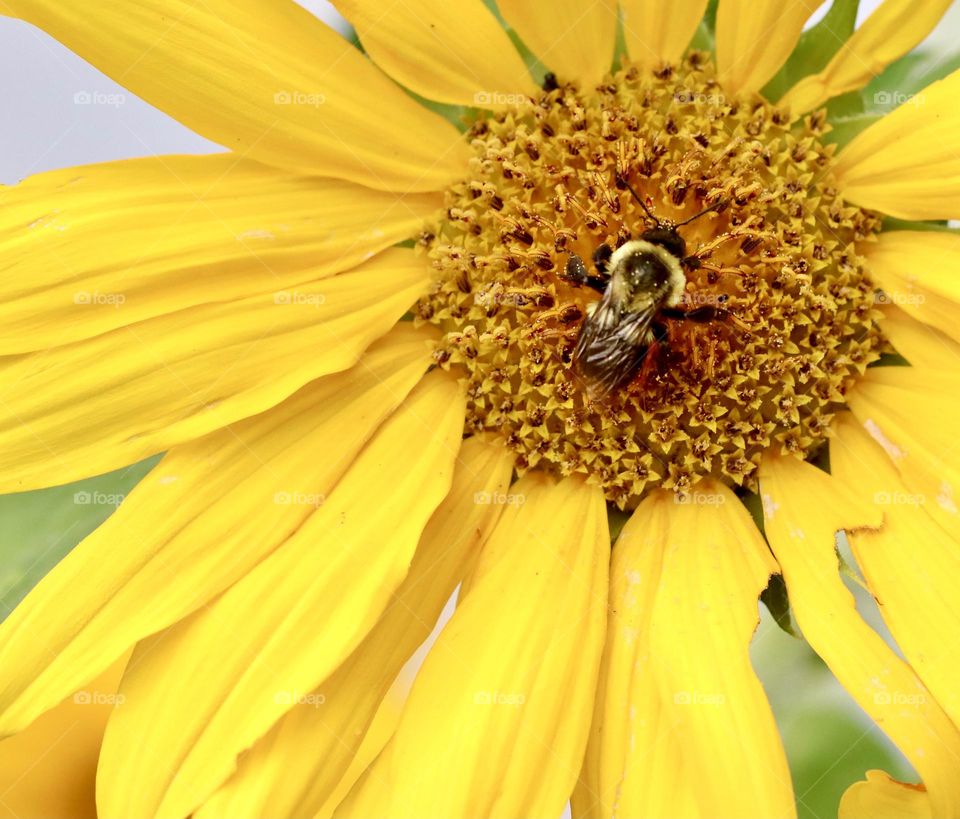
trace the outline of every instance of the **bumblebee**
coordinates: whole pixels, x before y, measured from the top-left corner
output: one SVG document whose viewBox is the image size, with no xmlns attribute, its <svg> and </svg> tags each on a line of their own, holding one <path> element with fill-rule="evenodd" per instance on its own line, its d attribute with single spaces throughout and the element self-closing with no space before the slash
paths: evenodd
<svg viewBox="0 0 960 819">
<path fill-rule="evenodd" d="M 580 256 L 571 253 L 561 278 L 576 286 L 588 286 L 603 294 L 600 300 L 589 307 L 580 329 L 573 354 L 573 363 L 592 401 L 603 400 L 632 381 L 641 369 L 648 352 L 654 344 L 664 342 L 667 335 L 665 320 L 708 322 L 728 318 L 728 311 L 716 306 L 703 306 L 688 310 L 681 308 L 687 279 L 685 271 L 699 268 L 700 260 L 695 256 L 687 256 L 685 242 L 678 229 L 726 204 L 723 200 L 678 224 L 658 219 L 630 186 L 621 180 L 656 225 L 614 250 L 607 244 L 600 245 L 592 256 L 598 275 L 589 274 Z"/>
</svg>

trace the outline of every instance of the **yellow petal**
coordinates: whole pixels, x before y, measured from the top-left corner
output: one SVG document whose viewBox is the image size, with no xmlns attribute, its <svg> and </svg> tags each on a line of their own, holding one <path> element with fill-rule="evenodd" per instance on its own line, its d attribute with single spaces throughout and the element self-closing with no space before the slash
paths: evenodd
<svg viewBox="0 0 960 819">
<path fill-rule="evenodd" d="M 431 650 L 416 681 L 396 734 L 336 814 L 366 818 L 484 816 L 507 817 L 559 817 L 574 785 L 587 736 L 606 615 L 609 537 L 602 493 L 573 477 L 555 485 L 541 474 L 528 474 L 510 490 L 524 502 L 508 506 L 481 555 L 482 568 L 469 595 L 463 600 Z"/>
<path fill-rule="evenodd" d="M 724 87 L 735 93 L 757 92 L 777 73 L 795 47 L 807 20 L 821 4 L 818 0 L 798 0 L 784 4 L 778 0 L 719 0 L 716 27 L 716 48 L 719 79 Z"/>
<path fill-rule="evenodd" d="M 916 319 L 936 327 L 956 339 L 960 341 L 960 236 L 937 231 L 886 231 L 880 234 L 878 241 L 867 244 L 862 248 L 871 278 L 884 291 L 886 299 Z"/>
<path fill-rule="evenodd" d="M 452 126 L 405 95 L 357 49 L 292 0 L 139 0 L 135 3 L 95 0 L 79 4 L 48 0 L 5 0 L 1 10 L 42 28 L 88 62 L 136 94 L 199 133 L 244 156 L 281 167 L 347 179 L 380 189 L 407 191 L 442 190 L 464 174 L 469 155 L 467 144 Z"/>
<path fill-rule="evenodd" d="M 234 583 L 315 514 L 357 452 L 421 377 L 430 360 L 425 338 L 407 325 L 393 331 L 372 347 L 353 370 L 317 381 L 270 411 L 171 451 L 100 528 L 74 548 L 31 592 L 0 627 L 0 735 L 16 732 L 94 677 L 128 647 L 196 611 Z"/>
<path fill-rule="evenodd" d="M 501 108 L 512 98 L 535 94 L 538 90 L 523 61 L 494 15 L 480 0 L 457 0 L 456 4 L 443 0 L 419 0 L 415 3 L 407 2 L 384 3 L 371 0 L 336 0 L 335 6 L 355 27 L 364 48 L 379 67 L 396 80 L 425 98 L 453 104 L 491 108 Z"/>
<path fill-rule="evenodd" d="M 890 305 L 883 308 L 884 316 L 882 327 L 884 334 L 900 354 L 909 361 L 912 366 L 939 369 L 960 365 L 960 344 L 934 327 L 913 318 L 901 308 Z"/>
<path fill-rule="evenodd" d="M 447 492 L 462 433 L 464 402 L 463 389 L 447 374 L 437 370 L 426 377 L 361 452 L 321 507 L 279 548 L 209 606 L 137 648 L 120 687 L 126 706 L 112 717 L 105 737 L 98 776 L 98 803 L 101 817 L 189 816 L 234 772 L 237 758 L 341 664 L 375 624 L 405 576 L 427 520 Z"/>
<path fill-rule="evenodd" d="M 791 108 L 796 116 L 819 106 L 838 95 L 861 88 L 882 72 L 884 68 L 920 44 L 935 27 L 954 0 L 925 0 L 922 4 L 911 0 L 885 0 L 848 39 L 822 71 L 802 79 L 786 94 L 781 102 Z"/>
<path fill-rule="evenodd" d="M 662 62 L 676 63 L 683 55 L 691 41 L 706 11 L 708 0 L 677 0 L 668 4 L 658 0 L 621 0 L 620 6 L 623 19 L 623 27 L 628 53 L 632 59 L 645 65 L 655 65 Z"/>
<path fill-rule="evenodd" d="M 411 250 L 389 249 L 354 271 L 287 289 L 228 302 L 207 304 L 150 319 L 80 342 L 24 356 L 0 359 L 0 449 L 4 452 L 0 491 L 11 492 L 64 483 L 121 467 L 273 407 L 309 381 L 351 367 L 365 348 L 397 321 L 426 287 L 430 276 L 426 263 Z"/>
<path fill-rule="evenodd" d="M 867 780 L 856 783 L 846 790 L 840 802 L 838 814 L 840 819 L 934 819 L 929 797 L 924 787 L 895 781 L 882 771 L 873 770 L 866 773 Z"/>
<path fill-rule="evenodd" d="M 925 508 L 947 531 L 956 531 L 960 518 L 960 467 L 955 456 L 956 438 L 955 430 L 960 422 L 960 408 L 955 397 L 960 393 L 960 373 L 957 368 L 878 367 L 869 369 L 866 376 L 848 396 L 849 405 L 860 423 L 893 461 L 909 490 L 931 500 Z"/>
<path fill-rule="evenodd" d="M 664 544 L 674 510 L 666 495 L 652 494 L 644 501 L 625 526 L 613 550 L 610 581 L 610 612 L 591 730 L 580 776 L 572 797 L 572 815 L 578 819 L 600 819 L 611 816 L 625 797 L 630 803 L 628 816 L 671 817 L 683 818 L 699 816 L 694 793 L 687 788 L 676 786 L 684 751 L 666 710 L 672 703 L 663 702 L 656 673 L 660 661 L 650 656 L 649 643 L 652 616 L 664 557 Z M 642 548 L 644 539 L 658 539 L 652 548 Z"/>
<path fill-rule="evenodd" d="M 960 216 L 960 154 L 955 149 L 955 140 L 960 124 L 960 108 L 955 104 L 960 90 L 960 70 L 943 79 L 935 82 L 858 135 L 840 154 L 834 167 L 839 189 L 846 200 L 862 207 L 875 209 L 896 217 L 913 220 L 948 219 Z"/>
<path fill-rule="evenodd" d="M 115 705 L 123 706 L 115 693 L 129 655 L 125 655 L 70 700 L 61 704 L 29 726 L 22 734 L 0 741 L 0 819 L 23 819 L 27 817 L 49 817 L 53 819 L 96 819 L 95 774 L 103 735 L 107 721 Z"/>
<path fill-rule="evenodd" d="M 238 299 L 258 293 L 289 290 L 302 283 L 350 269 L 385 248 L 413 235 L 442 203 L 440 196 L 415 194 L 402 197 L 335 180 L 301 177 L 227 154 L 222 155 L 153 157 L 47 172 L 0 191 L 0 251 L 4 260 L 0 280 L 0 355 L 24 353 L 86 339 L 134 323 L 201 304 Z"/>
<path fill-rule="evenodd" d="M 336 786 L 328 799 L 316 814 L 315 819 L 330 819 L 339 805 L 367 769 L 381 752 L 395 732 L 412 685 L 415 670 L 406 668 L 394 682 L 377 711 L 369 728 L 366 733 L 347 770 Z M 410 664 L 417 663 L 415 657 Z"/>
<path fill-rule="evenodd" d="M 940 815 L 949 817 L 960 813 L 960 783 L 956 775 L 956 761 L 960 756 L 960 733 L 914 672 L 859 616 L 854 599 L 839 577 L 835 532 L 881 526 L 883 514 L 875 503 L 865 503 L 853 488 L 810 465 L 790 456 L 766 458 L 760 466 L 760 481 L 767 538 L 781 566 L 797 622 L 806 639 L 861 708 L 883 729 L 921 776 Z"/>
<path fill-rule="evenodd" d="M 758 619 L 758 597 L 777 568 L 753 520 L 730 489 L 710 482 L 698 484 L 697 503 L 678 504 L 674 494 L 660 491 L 648 497 L 632 516 L 615 546 L 611 580 L 611 613 L 594 721 L 580 784 L 573 799 L 575 817 L 646 817 L 662 819 L 684 816 L 723 817 L 784 817 L 796 815 L 790 776 L 780 739 L 762 688 L 752 668 L 748 650 Z"/>
<path fill-rule="evenodd" d="M 556 74 L 561 82 L 576 81 L 586 88 L 592 87 L 612 69 L 617 23 L 617 4 L 609 0 L 587 3 L 576 0 L 555 0 L 550 3 L 533 3 L 526 0 L 499 0 L 498 7 L 505 20 L 516 32 L 524 43 L 544 65 Z"/>
<path fill-rule="evenodd" d="M 837 436 L 830 441 L 831 469 L 837 480 L 857 489 L 863 498 L 877 504 L 883 512 L 884 524 L 880 531 L 851 534 L 850 541 L 855 557 L 893 637 L 911 665 L 955 724 L 960 726 L 960 691 L 956 685 L 960 674 L 960 656 L 957 652 L 956 635 L 960 633 L 960 547 L 955 530 L 944 529 L 927 513 L 927 506 L 936 500 L 910 491 L 902 482 L 891 460 L 847 412 L 836 419 Z"/>
<path fill-rule="evenodd" d="M 195 815 L 198 819 L 280 817 L 315 816 L 343 778 L 387 691 L 403 665 L 428 636 L 456 585 L 472 553 L 479 549 L 497 521 L 503 505 L 476 503 L 479 498 L 504 494 L 509 483 L 513 460 L 510 452 L 498 443 L 473 437 L 465 442 L 458 456 L 452 488 L 427 525 L 408 574 L 375 628 L 345 663 L 313 692 L 312 702 L 291 710 L 243 757 L 234 776 Z"/>
</svg>

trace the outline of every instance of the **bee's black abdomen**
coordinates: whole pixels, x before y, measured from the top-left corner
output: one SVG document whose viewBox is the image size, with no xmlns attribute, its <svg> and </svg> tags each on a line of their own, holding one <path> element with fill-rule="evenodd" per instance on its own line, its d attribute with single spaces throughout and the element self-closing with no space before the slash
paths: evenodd
<svg viewBox="0 0 960 819">
<path fill-rule="evenodd" d="M 613 253 L 613 251 L 608 244 L 604 243 L 597 247 L 593 254 L 593 260 L 597 270 L 601 273 L 606 273 L 610 259 Z"/>
</svg>

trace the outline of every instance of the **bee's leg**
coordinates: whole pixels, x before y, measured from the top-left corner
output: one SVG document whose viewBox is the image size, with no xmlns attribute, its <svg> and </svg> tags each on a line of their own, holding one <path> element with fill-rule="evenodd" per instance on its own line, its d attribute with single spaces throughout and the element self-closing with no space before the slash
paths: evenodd
<svg viewBox="0 0 960 819">
<path fill-rule="evenodd" d="M 689 310 L 685 310 L 678 308 L 664 308 L 660 310 L 661 315 L 668 319 L 692 321 L 698 323 L 707 323 L 715 321 L 726 321 L 730 316 L 730 312 L 723 308 L 714 306 L 705 306 Z"/>
<path fill-rule="evenodd" d="M 597 247 L 593 254 L 593 261 L 598 272 L 602 275 L 606 275 L 610 259 L 614 251 L 605 243 Z"/>
<path fill-rule="evenodd" d="M 653 342 L 657 343 L 661 345 L 665 345 L 667 341 L 669 333 L 669 327 L 661 322 L 654 321 L 651 325 L 650 330 Z"/>
<path fill-rule="evenodd" d="M 651 385 L 661 383 L 670 370 L 673 352 L 669 344 L 669 328 L 667 324 L 656 321 L 650 328 L 649 343 L 638 352 L 639 359 L 638 382 L 644 385 Z M 643 393 L 640 399 L 644 410 L 651 411 L 652 407 L 647 405 L 649 394 Z"/>
<path fill-rule="evenodd" d="M 647 337 L 648 343 L 638 351 L 638 356 L 641 363 L 641 370 L 645 378 L 649 377 L 651 372 L 662 373 L 664 357 L 668 357 L 670 352 L 668 340 L 669 334 L 669 326 L 661 322 L 654 322 L 651 326 Z"/>
<path fill-rule="evenodd" d="M 587 286 L 602 293 L 606 289 L 607 283 L 606 279 L 589 274 L 583 261 L 580 257 L 575 254 L 571 254 L 568 260 L 564 271 L 558 275 L 563 280 L 577 287 Z"/>
</svg>

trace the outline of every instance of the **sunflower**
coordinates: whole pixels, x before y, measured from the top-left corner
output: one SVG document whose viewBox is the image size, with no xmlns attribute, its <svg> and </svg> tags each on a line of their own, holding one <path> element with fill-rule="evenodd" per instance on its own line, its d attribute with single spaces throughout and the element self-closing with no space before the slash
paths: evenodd
<svg viewBox="0 0 960 819">
<path fill-rule="evenodd" d="M 919 785 L 870 771 L 844 795 L 842 817 L 960 816 L 960 720 L 956 446 L 960 292 L 948 277 L 960 264 L 960 240 L 934 221 L 960 216 L 960 72 L 933 83 L 883 117 L 843 106 L 933 29 L 950 2 L 887 0 L 855 31 L 856 3 L 837 0 L 823 22 L 803 33 L 818 1 L 646 0 L 540 3 L 340 0 L 362 52 L 290 0 L 0 0 L 0 11 L 37 25 L 138 95 L 229 151 L 212 156 L 159 156 L 45 173 L 3 190 L 1 490 L 14 493 L 74 481 L 166 453 L 114 514 L 45 577 L 0 627 L 0 730 L 8 757 L 66 720 L 86 738 L 55 757 L 81 787 L 96 769 L 96 812 L 102 817 L 558 817 L 569 800 L 575 817 L 794 817 L 797 805 L 777 727 L 748 655 L 762 593 L 783 589 L 802 636 L 918 772 Z M 581 341 L 630 253 L 680 279 L 668 312 L 661 301 L 617 303 L 615 326 L 646 310 L 653 327 L 617 360 L 615 390 L 592 392 Z M 866 625 L 840 575 L 837 533 L 842 533 L 901 653 Z M 407 696 L 389 693 L 459 587 L 456 609 L 427 653 Z"/>
</svg>

